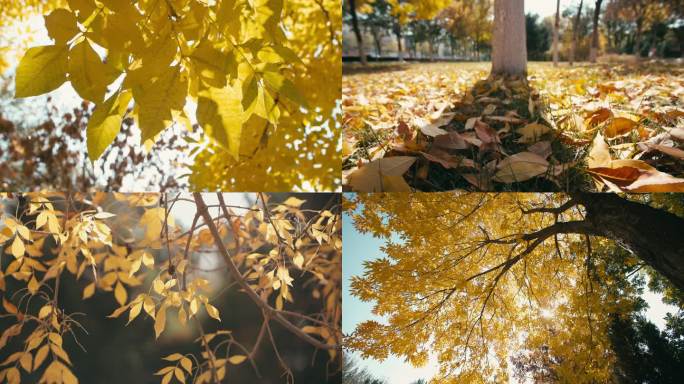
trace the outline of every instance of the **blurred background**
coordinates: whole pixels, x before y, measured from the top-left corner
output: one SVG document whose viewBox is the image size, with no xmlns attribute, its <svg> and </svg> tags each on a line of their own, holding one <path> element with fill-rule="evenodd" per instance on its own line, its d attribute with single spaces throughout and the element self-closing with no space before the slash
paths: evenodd
<svg viewBox="0 0 684 384">
<path fill-rule="evenodd" d="M 128 316 L 124 314 L 118 318 L 106 318 L 119 306 L 111 292 L 98 291 L 90 299 L 82 300 L 83 291 L 90 274 L 86 274 L 77 282 L 71 273 L 63 273 L 60 291 L 60 304 L 67 313 L 82 313 L 77 318 L 85 330 L 74 329 L 82 348 L 69 337 L 65 337 L 64 346 L 73 363 L 73 371 L 82 383 L 129 383 L 133 384 L 160 383 L 161 377 L 152 374 L 169 364 L 161 358 L 172 353 L 201 355 L 200 344 L 193 341 L 200 335 L 191 323 L 184 327 L 179 324 L 175 315 L 168 317 L 164 333 L 156 340 L 152 320 L 143 313 L 126 327 Z M 257 337 L 262 321 L 262 314 L 248 297 L 234 289 L 227 289 L 231 282 L 225 269 L 214 267 L 224 265 L 218 254 L 203 252 L 201 267 L 211 272 L 198 271 L 199 275 L 209 280 L 213 291 L 208 293 L 211 303 L 220 310 L 221 322 L 211 319 L 203 310 L 198 313 L 207 334 L 220 329 L 231 330 L 235 339 L 250 350 Z M 340 365 L 331 359 L 326 351 L 317 351 L 307 343 L 294 336 L 275 322 L 271 322 L 271 329 L 280 354 L 293 372 L 295 383 L 341 383 Z M 269 342 L 265 338 L 255 357 L 257 372 L 248 362 L 228 368 L 224 382 L 239 383 L 285 383 L 286 379 Z M 286 309 L 305 314 L 321 312 L 324 304 L 322 299 L 313 299 L 312 294 L 315 284 L 304 284 L 306 279 L 302 278 L 299 285 L 295 282 L 291 290 L 296 301 L 287 304 Z M 271 203 L 279 203 L 291 196 L 307 201 L 300 207 L 304 210 L 317 210 L 339 204 L 339 194 L 269 194 Z M 114 203 L 110 195 L 102 205 L 110 212 L 117 214 L 120 226 L 134 231 L 145 230 L 135 226 L 141 213 Z M 194 204 L 179 201 L 172 211 L 178 225 L 184 230 L 189 229 L 195 212 Z M 257 194 L 223 194 L 227 204 L 248 207 L 255 203 Z M 24 337 L 15 337 L 4 349 L 0 349 L 0 362 L 23 347 Z M 17 289 L 27 286 L 25 282 L 19 283 L 8 277 L 4 297 L 21 296 Z M 153 276 L 148 276 L 148 281 L 136 288 L 128 288 L 129 299 L 147 290 Z M 13 318 L 0 317 L 0 333 L 17 321 Z M 0 265 L 4 271 L 12 256 L 5 253 L 0 259 Z M 7 199 L 3 204 L 6 211 L 14 213 L 17 206 Z M 217 201 L 216 194 L 205 194 L 204 199 L 209 206 Z M 167 259 L 163 252 L 154 252 L 158 264 Z M 28 380 L 21 382 L 38 382 L 39 376 L 35 375 Z M 241 214 L 237 208 L 234 213 Z"/>
</svg>

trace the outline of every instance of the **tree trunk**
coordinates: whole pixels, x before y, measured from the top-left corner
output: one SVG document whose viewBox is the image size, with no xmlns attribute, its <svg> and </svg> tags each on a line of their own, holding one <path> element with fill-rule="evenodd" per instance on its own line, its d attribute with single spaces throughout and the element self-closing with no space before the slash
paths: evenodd
<svg viewBox="0 0 684 384">
<path fill-rule="evenodd" d="M 599 19 L 601 10 L 602 2 L 604 0 L 596 0 L 593 18 L 592 42 L 590 54 L 590 60 L 592 63 L 596 63 L 598 55 L 599 45 Z"/>
<path fill-rule="evenodd" d="M 579 24 L 581 16 L 583 4 L 583 0 L 580 0 L 579 8 L 573 23 L 573 35 L 570 54 L 569 63 L 570 67 L 574 64 L 576 49 L 578 41 L 579 35 Z"/>
<path fill-rule="evenodd" d="M 636 29 L 634 47 L 634 53 L 637 60 L 640 60 L 641 56 L 641 52 L 640 48 L 641 44 L 642 28 L 643 22 L 641 18 L 639 18 L 636 22 Z"/>
<path fill-rule="evenodd" d="M 553 32 L 553 62 L 554 66 L 557 66 L 559 61 L 559 39 L 560 17 L 560 0 L 557 0 L 557 6 L 554 25 Z"/>
<path fill-rule="evenodd" d="M 502 75 L 525 76 L 527 72 L 527 57 L 524 8 L 524 0 L 495 0 L 494 7 L 495 14 L 492 56 L 492 75 Z"/>
<path fill-rule="evenodd" d="M 396 38 L 397 38 L 398 56 L 399 61 L 402 62 L 403 60 L 402 37 L 401 30 L 401 26 L 398 22 L 394 27 L 394 30 Z"/>
<path fill-rule="evenodd" d="M 684 290 L 684 219 L 668 212 L 622 198 L 613 194 L 598 194 L 580 194 L 573 197 L 585 206 L 587 212 L 585 220 L 589 223 L 594 234 L 613 240 L 633 253 L 643 261 L 666 278 L 678 289 Z"/>
<path fill-rule="evenodd" d="M 381 37 L 377 27 L 373 27 L 371 30 L 373 36 L 377 54 L 378 58 L 382 56 Z"/>
<path fill-rule="evenodd" d="M 358 46 L 358 52 L 362 66 L 367 66 L 367 58 L 365 54 L 363 39 L 361 31 L 359 25 L 356 10 L 355 0 L 350 0 L 349 2 L 350 12 L 352 20 L 352 26 L 357 40 Z"/>
</svg>

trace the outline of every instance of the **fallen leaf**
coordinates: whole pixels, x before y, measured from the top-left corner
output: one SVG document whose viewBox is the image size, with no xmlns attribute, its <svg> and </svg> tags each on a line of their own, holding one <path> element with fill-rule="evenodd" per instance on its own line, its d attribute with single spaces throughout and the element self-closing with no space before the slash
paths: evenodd
<svg viewBox="0 0 684 384">
<path fill-rule="evenodd" d="M 590 168 L 586 171 L 594 175 L 596 175 L 608 180 L 619 186 L 625 186 L 633 182 L 638 179 L 642 172 L 642 171 L 636 168 L 625 166 L 614 168 L 606 167 Z"/>
<path fill-rule="evenodd" d="M 650 192 L 648 193 L 657 192 L 684 192 L 684 179 L 675 177 L 669 174 L 655 170 L 643 172 L 641 175 L 635 182 L 624 188 L 626 190 L 632 192 Z"/>
<path fill-rule="evenodd" d="M 668 146 L 660 145 L 655 144 L 657 145 L 648 145 L 649 148 L 652 148 L 657 150 L 660 152 L 679 159 L 684 159 L 684 150 Z"/>
<path fill-rule="evenodd" d="M 609 148 L 602 135 L 598 133 L 595 138 L 593 142 L 592 148 L 588 155 L 587 159 L 587 163 L 589 168 L 596 168 L 609 166 L 611 159 Z"/>
<path fill-rule="evenodd" d="M 477 121 L 475 124 L 475 131 L 477 136 L 482 142 L 486 144 L 493 143 L 500 143 L 500 140 L 496 131 L 487 124 L 481 121 Z"/>
<path fill-rule="evenodd" d="M 520 152 L 508 157 L 498 164 L 496 173 L 493 178 L 494 181 L 505 183 L 510 183 L 524 181 L 545 173 L 549 170 L 549 164 L 543 157 L 531 152 Z"/>
<path fill-rule="evenodd" d="M 383 176 L 383 188 L 385 192 L 411 192 L 412 190 L 411 188 L 402 176 Z"/>
<path fill-rule="evenodd" d="M 638 126 L 638 123 L 630 119 L 622 117 L 618 117 L 612 119 L 608 125 L 606 126 L 604 131 L 607 138 L 613 138 L 624 135 L 628 134 L 634 129 Z"/>
<path fill-rule="evenodd" d="M 528 151 L 536 154 L 546 159 L 552 154 L 552 151 L 551 142 L 547 141 L 540 141 L 528 147 Z"/>
<path fill-rule="evenodd" d="M 416 157 L 399 156 L 395 157 L 389 157 L 378 159 L 364 165 L 349 175 L 349 185 L 355 190 L 359 192 L 380 192 L 384 191 L 383 186 L 383 176 L 402 176 L 411 166 L 416 161 Z"/>
<path fill-rule="evenodd" d="M 433 142 L 433 144 L 439 147 L 450 149 L 464 149 L 468 148 L 468 144 L 464 138 L 457 132 L 451 132 L 445 135 L 436 136 Z"/>
<path fill-rule="evenodd" d="M 523 143 L 533 143 L 539 140 L 541 136 L 551 131 L 552 129 L 544 125 L 536 123 L 532 123 L 516 130 L 516 132 L 522 136 L 516 142 Z"/>
</svg>

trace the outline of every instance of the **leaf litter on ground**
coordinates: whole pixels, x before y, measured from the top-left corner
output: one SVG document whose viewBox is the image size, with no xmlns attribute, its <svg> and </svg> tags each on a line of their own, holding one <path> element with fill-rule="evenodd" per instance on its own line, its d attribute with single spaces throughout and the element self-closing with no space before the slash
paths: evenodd
<svg viewBox="0 0 684 384">
<path fill-rule="evenodd" d="M 632 65 L 609 65 L 603 64 L 554 67 L 547 63 L 530 63 L 528 79 L 488 78 L 489 63 L 444 63 L 410 64 L 384 71 L 379 67 L 371 73 L 350 73 L 343 77 L 344 181 L 345 189 L 363 192 L 372 191 L 441 190 L 590 191 L 640 192 L 684 191 L 684 66 L 660 62 L 650 62 Z"/>
</svg>

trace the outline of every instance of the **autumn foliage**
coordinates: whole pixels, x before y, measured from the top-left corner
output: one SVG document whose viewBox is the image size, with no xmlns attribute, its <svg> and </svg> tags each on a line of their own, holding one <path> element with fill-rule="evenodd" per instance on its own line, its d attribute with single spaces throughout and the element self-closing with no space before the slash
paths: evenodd
<svg viewBox="0 0 684 384">
<path fill-rule="evenodd" d="M 141 143 L 151 144 L 172 124 L 191 130 L 198 124 L 204 133 L 199 150 L 189 154 L 196 160 L 190 182 L 199 188 L 252 190 L 255 184 L 272 191 L 311 187 L 331 191 L 338 182 L 337 131 L 335 124 L 335 109 L 339 95 L 339 87 L 319 87 L 322 82 L 333 84 L 340 82 L 340 11 L 335 0 L 312 2 L 298 0 L 222 1 L 118 1 L 70 0 L 36 4 L 45 13 L 45 25 L 53 44 L 29 47 L 16 69 L 15 96 L 21 98 L 45 94 L 69 82 L 81 98 L 97 105 L 87 127 L 87 154 L 92 161 L 97 160 L 113 142 L 126 118 L 133 117 L 140 132 Z"/>
<path fill-rule="evenodd" d="M 14 384 L 35 378 L 41 383 L 79 383 L 74 366 L 85 362 L 72 360 L 72 350 L 80 346 L 79 340 L 88 337 L 79 320 L 84 314 L 71 313 L 64 309 L 60 288 L 73 278 L 80 286 L 83 300 L 94 300 L 112 294 L 118 306 L 111 309 L 110 318 L 125 317 L 126 323 L 145 322 L 157 339 L 163 338 L 169 322 L 198 333 L 196 342 L 201 353 L 196 355 L 182 351 L 159 357 L 165 360 L 164 368 L 155 373 L 162 383 L 176 382 L 215 383 L 230 379 L 232 366 L 251 364 L 258 374 L 258 352 L 267 345 L 274 349 L 283 375 L 291 383 L 297 376 L 279 353 L 274 326 L 327 355 L 332 368 L 339 357 L 341 309 L 340 289 L 341 227 L 339 216 L 339 198 L 333 194 L 322 209 L 301 209 L 305 201 L 293 196 L 274 204 L 267 195 L 259 194 L 253 206 L 233 206 L 219 193 L 215 204 L 205 202 L 209 195 L 29 193 L 3 196 L 2 230 L 0 236 L 3 252 L 0 276 L 3 321 L 10 320 L 12 325 L 0 331 L 0 350 L 5 357 L 0 363 L 0 380 Z M 239 333 L 221 327 L 220 296 L 228 290 L 241 291 L 263 316 L 255 340 L 240 340 Z M 204 261 L 211 253 L 223 262 L 215 271 L 222 272 L 230 282 L 225 288 L 208 279 Z M 174 205 L 192 204 L 194 215 L 190 228 L 175 223 Z M 318 313 L 299 313 L 294 303 L 311 300 Z"/>
<path fill-rule="evenodd" d="M 387 68 L 368 73 L 353 73 L 345 77 L 343 89 L 344 126 L 345 130 L 344 161 L 345 184 L 349 189 L 366 192 L 378 191 L 449 190 L 460 188 L 477 191 L 507 190 L 538 191 L 579 190 L 625 192 L 648 192 L 681 191 L 684 187 L 683 118 L 681 68 L 678 64 L 586 65 L 575 68 L 556 68 L 543 64 L 531 64 L 529 79 L 487 77 L 487 64 L 448 64 L 444 63 Z"/>
</svg>

